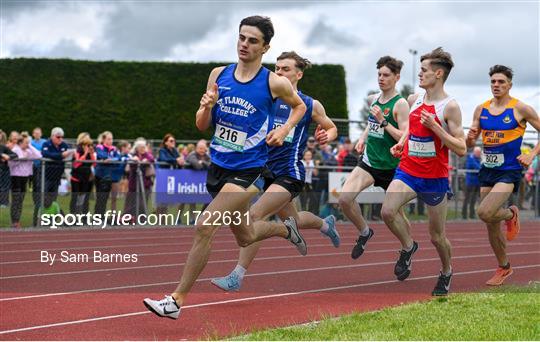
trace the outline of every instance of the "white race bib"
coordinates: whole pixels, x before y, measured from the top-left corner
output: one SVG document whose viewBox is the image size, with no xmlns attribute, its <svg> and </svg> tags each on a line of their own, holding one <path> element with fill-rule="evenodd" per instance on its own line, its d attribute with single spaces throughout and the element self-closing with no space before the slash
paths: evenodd
<svg viewBox="0 0 540 342">
<path fill-rule="evenodd" d="M 493 168 L 498 167 L 504 164 L 504 154 L 484 153 L 482 156 L 482 163 L 485 167 L 489 168 Z"/>
<path fill-rule="evenodd" d="M 381 126 L 378 122 L 368 121 L 368 126 L 369 128 L 368 135 L 372 137 L 379 138 L 383 138 L 384 136 L 384 127 L 381 127 Z"/>
<path fill-rule="evenodd" d="M 247 135 L 247 133 L 230 127 L 223 126 L 217 123 L 214 136 L 214 142 L 217 144 L 232 150 L 240 152 L 243 152 Z"/>
<path fill-rule="evenodd" d="M 284 141 L 288 143 L 292 143 L 293 140 L 296 127 L 295 125 L 289 132 Z M 273 126 L 273 130 L 277 130 L 278 129 L 284 125 L 284 123 L 278 122 L 274 122 Z"/>
<path fill-rule="evenodd" d="M 435 143 L 431 137 L 424 138 L 420 137 L 416 137 L 411 135 L 409 138 L 408 145 L 409 151 L 409 155 L 418 157 L 423 158 L 429 158 L 436 157 Z"/>
</svg>

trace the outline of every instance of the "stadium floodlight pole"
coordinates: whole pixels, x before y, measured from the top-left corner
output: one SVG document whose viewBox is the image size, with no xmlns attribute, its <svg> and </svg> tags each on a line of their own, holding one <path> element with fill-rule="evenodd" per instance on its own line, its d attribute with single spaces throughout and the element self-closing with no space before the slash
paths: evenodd
<svg viewBox="0 0 540 342">
<path fill-rule="evenodd" d="M 414 95 L 415 91 L 415 56 L 417 55 L 418 51 L 414 49 L 409 49 L 409 53 L 411 53 L 412 57 L 412 92 Z"/>
</svg>

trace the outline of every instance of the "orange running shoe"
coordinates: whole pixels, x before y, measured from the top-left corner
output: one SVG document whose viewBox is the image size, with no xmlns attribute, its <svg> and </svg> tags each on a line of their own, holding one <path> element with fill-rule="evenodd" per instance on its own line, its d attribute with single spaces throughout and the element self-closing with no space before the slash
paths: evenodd
<svg viewBox="0 0 540 342">
<path fill-rule="evenodd" d="M 512 268 L 510 266 L 506 269 L 502 267 L 498 267 L 493 277 L 486 282 L 486 285 L 494 286 L 498 286 L 502 285 L 506 278 L 508 278 L 513 272 Z"/>
<path fill-rule="evenodd" d="M 514 205 L 513 205 L 508 208 L 513 212 L 513 217 L 510 219 L 505 221 L 507 233 L 506 231 L 506 237 L 507 241 L 511 241 L 515 239 L 517 236 L 520 230 L 519 213 L 519 209 Z"/>
</svg>

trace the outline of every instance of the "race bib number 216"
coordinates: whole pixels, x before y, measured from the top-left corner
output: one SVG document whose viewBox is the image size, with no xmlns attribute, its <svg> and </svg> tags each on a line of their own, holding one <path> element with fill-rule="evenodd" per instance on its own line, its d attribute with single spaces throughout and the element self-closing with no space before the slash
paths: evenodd
<svg viewBox="0 0 540 342">
<path fill-rule="evenodd" d="M 214 138 L 214 142 L 222 146 L 235 151 L 243 152 L 247 135 L 247 133 L 233 128 L 220 125 L 216 123 L 216 126 Z"/>
</svg>

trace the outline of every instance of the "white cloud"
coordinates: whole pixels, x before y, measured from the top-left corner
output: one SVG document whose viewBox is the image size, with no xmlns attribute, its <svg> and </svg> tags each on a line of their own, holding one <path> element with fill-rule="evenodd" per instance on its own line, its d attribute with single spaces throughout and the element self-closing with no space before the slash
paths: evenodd
<svg viewBox="0 0 540 342">
<path fill-rule="evenodd" d="M 8 19 L 3 17 L 3 33 L 2 37 L 3 46 L 2 57 L 6 57 L 22 55 L 46 55 L 60 45 L 68 43 L 72 44 L 83 51 L 87 51 L 102 40 L 107 16 L 113 9 L 112 5 L 75 3 L 64 5 L 53 3 L 51 5 L 34 10 L 21 11 Z"/>
<path fill-rule="evenodd" d="M 235 48 L 238 24 L 243 17 L 255 14 L 270 15 L 277 31 L 265 60 L 270 63 L 284 50 L 294 50 L 316 63 L 332 63 L 345 65 L 349 114 L 351 119 L 357 118 L 368 90 L 377 88 L 375 63 L 379 57 L 389 54 L 404 61 L 401 83 L 411 83 L 412 71 L 410 48 L 418 50 L 415 63 L 419 65 L 419 56 L 440 45 L 452 53 L 456 65 L 447 83 L 448 92 L 458 98 L 464 113 L 464 124 L 468 125 L 475 106 L 490 96 L 487 72 L 492 64 L 505 64 L 514 68 L 515 73 L 513 93 L 540 110 L 538 92 L 540 80 L 539 57 L 539 4 L 502 2 L 491 3 L 405 2 L 341 2 L 337 3 L 229 2 L 196 3 L 195 2 L 97 2 L 51 3 L 45 6 L 24 6 L 2 19 L 4 31 L 2 36 L 5 56 L 66 57 L 92 59 L 155 60 L 207 62 L 211 61 L 232 62 L 237 59 Z"/>
</svg>

